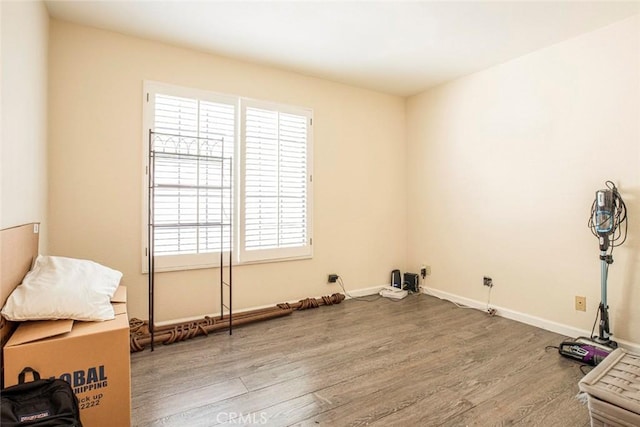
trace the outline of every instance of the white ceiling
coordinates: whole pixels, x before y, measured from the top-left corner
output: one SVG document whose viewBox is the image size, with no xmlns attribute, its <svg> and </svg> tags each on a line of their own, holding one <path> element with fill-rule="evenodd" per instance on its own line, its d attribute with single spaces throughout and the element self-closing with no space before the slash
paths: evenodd
<svg viewBox="0 0 640 427">
<path fill-rule="evenodd" d="M 488 67 L 640 13 L 640 2 L 590 2 L 568 1 L 539 2 L 367 1 L 270 1 L 49 1 L 45 3 L 52 17 L 239 59 L 272 66 L 300 73 L 403 96 L 415 94 L 435 85 Z"/>
</svg>

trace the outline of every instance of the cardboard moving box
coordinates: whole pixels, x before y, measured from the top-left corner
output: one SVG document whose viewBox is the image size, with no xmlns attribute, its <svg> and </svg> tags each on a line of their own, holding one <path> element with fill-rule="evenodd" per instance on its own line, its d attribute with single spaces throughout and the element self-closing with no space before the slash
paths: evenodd
<svg viewBox="0 0 640 427">
<path fill-rule="evenodd" d="M 3 348 L 4 356 L 4 376 L 5 386 L 17 384 L 19 374 L 25 366 L 29 366 L 39 372 L 42 378 L 60 378 L 70 383 L 79 400 L 82 424 L 86 427 L 115 426 L 122 427 L 130 426 L 131 399 L 130 375 L 129 325 L 126 307 L 126 288 L 120 286 L 112 299 L 116 319 L 102 322 L 83 322 L 68 320 L 25 322 L 21 323 Z"/>
</svg>

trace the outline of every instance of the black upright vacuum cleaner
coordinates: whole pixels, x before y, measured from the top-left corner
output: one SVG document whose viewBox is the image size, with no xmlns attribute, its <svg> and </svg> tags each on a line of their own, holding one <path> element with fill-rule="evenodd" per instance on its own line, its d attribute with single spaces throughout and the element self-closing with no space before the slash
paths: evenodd
<svg viewBox="0 0 640 427">
<path fill-rule="evenodd" d="M 613 263 L 612 249 L 623 244 L 627 236 L 627 217 L 626 206 L 615 185 L 612 181 L 606 181 L 606 189 L 596 190 L 596 196 L 591 209 L 591 213 L 588 224 L 593 234 L 598 238 L 600 251 L 601 275 L 601 300 L 590 337 L 579 337 L 575 339 L 562 342 L 559 347 L 560 354 L 594 366 L 600 363 L 618 344 L 611 337 L 607 299 L 607 282 L 609 265 Z M 595 335 L 595 326 L 599 319 L 598 335 Z"/>
</svg>

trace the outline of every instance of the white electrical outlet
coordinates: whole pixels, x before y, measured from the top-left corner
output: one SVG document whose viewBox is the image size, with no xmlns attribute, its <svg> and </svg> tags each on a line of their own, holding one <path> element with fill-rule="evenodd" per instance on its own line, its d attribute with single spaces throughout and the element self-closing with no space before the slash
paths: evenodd
<svg viewBox="0 0 640 427">
<path fill-rule="evenodd" d="M 425 264 L 422 264 L 420 267 L 420 273 L 423 278 L 427 276 L 431 275 L 431 267 Z"/>
</svg>

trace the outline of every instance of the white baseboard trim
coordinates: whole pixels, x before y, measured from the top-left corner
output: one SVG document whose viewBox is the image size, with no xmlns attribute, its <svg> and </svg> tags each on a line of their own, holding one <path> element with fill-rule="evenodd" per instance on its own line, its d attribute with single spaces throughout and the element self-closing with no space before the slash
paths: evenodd
<svg viewBox="0 0 640 427">
<path fill-rule="evenodd" d="M 493 305 L 489 306 L 496 310 L 496 315 L 560 334 L 566 336 L 570 337 L 589 336 L 591 332 L 586 330 L 570 326 L 506 308 Z M 436 289 L 423 287 L 423 293 L 429 295 L 483 311 L 486 311 L 487 307 L 486 303 L 460 296 Z M 620 346 L 635 353 L 640 353 L 640 344 L 635 343 L 614 337 Z"/>
</svg>

